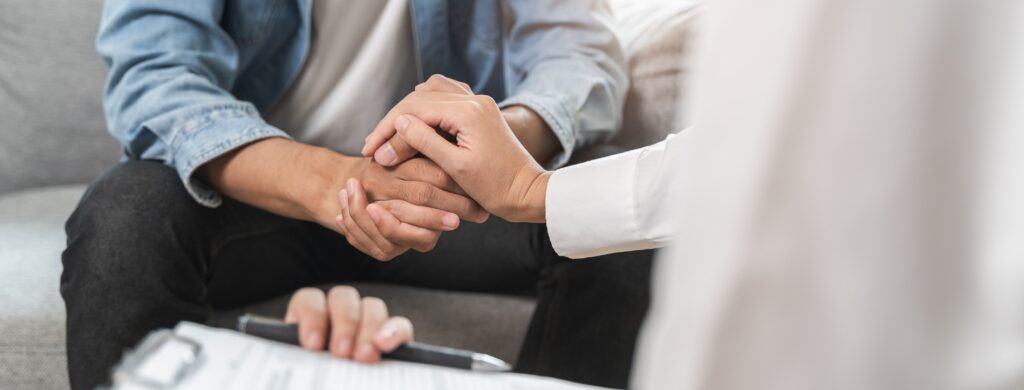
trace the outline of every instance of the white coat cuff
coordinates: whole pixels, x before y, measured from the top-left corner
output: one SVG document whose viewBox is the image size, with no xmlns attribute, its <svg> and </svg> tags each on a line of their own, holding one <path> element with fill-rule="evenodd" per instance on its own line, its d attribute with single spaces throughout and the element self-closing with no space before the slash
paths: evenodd
<svg viewBox="0 0 1024 390">
<path fill-rule="evenodd" d="M 549 237 L 554 249 L 559 255 L 572 258 L 592 257 L 605 254 L 646 248 L 639 240 L 636 213 L 635 185 L 637 164 L 640 153 L 640 149 L 576 165 L 556 170 L 549 181 L 546 196 L 546 218 Z"/>
</svg>

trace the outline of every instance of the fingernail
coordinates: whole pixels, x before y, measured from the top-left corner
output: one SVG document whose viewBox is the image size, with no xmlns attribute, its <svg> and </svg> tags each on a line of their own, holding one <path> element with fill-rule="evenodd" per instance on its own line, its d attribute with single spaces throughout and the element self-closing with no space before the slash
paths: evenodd
<svg viewBox="0 0 1024 390">
<path fill-rule="evenodd" d="M 400 131 L 404 131 L 409 125 L 410 124 L 410 120 L 403 115 L 396 118 L 395 123 L 396 130 Z"/>
<path fill-rule="evenodd" d="M 346 184 L 348 192 L 348 196 L 354 196 L 357 190 L 356 187 L 356 180 L 349 178 Z"/>
<path fill-rule="evenodd" d="M 381 337 L 385 338 L 386 339 L 390 339 L 394 338 L 397 333 L 397 330 L 392 326 L 387 326 L 381 330 L 380 333 Z"/>
<path fill-rule="evenodd" d="M 394 150 L 389 142 L 383 145 L 375 154 L 375 158 L 378 163 L 382 165 L 389 166 L 397 161 L 397 156 Z"/>
<path fill-rule="evenodd" d="M 457 228 L 459 223 L 459 219 L 456 215 L 452 214 L 447 214 L 442 217 L 442 223 L 446 228 L 453 229 Z"/>
<path fill-rule="evenodd" d="M 387 325 L 378 331 L 374 339 L 375 339 L 379 348 L 382 345 L 379 343 L 384 343 L 384 345 L 389 345 L 395 338 L 397 334 L 397 331 L 394 326 Z"/>
<path fill-rule="evenodd" d="M 342 356 L 348 357 L 351 353 L 352 341 L 346 338 L 340 338 L 336 343 L 335 347 L 336 353 Z"/>
<path fill-rule="evenodd" d="M 341 199 L 340 203 L 343 210 L 346 210 L 348 206 L 348 194 L 347 190 L 342 190 L 341 193 Z"/>
<path fill-rule="evenodd" d="M 374 222 L 375 223 L 379 223 L 381 218 L 380 211 L 376 209 L 378 208 L 376 206 L 372 205 L 367 207 L 367 212 L 370 214 L 371 218 Z"/>
</svg>

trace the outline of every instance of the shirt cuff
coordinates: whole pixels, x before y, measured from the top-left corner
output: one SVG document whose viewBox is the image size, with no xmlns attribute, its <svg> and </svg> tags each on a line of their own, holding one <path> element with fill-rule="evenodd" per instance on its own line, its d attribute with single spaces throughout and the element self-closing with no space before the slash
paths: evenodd
<svg viewBox="0 0 1024 390">
<path fill-rule="evenodd" d="M 635 190 L 636 170 L 641 150 L 624 153 L 557 170 L 552 174 L 547 187 L 545 212 L 549 237 L 554 249 L 559 255 L 571 258 L 591 257 L 611 253 L 645 249 L 649 247 L 639 236 L 639 228 L 637 224 Z"/>
<path fill-rule="evenodd" d="M 205 164 L 239 147 L 261 139 L 276 137 L 290 138 L 286 133 L 264 122 L 258 115 L 246 110 L 231 110 L 215 111 L 207 115 L 205 121 L 193 122 L 182 131 L 184 139 L 176 145 L 173 157 L 173 164 L 188 192 L 198 203 L 208 207 L 218 207 L 222 202 L 221 194 L 202 181 L 194 177 L 195 171 Z"/>
</svg>

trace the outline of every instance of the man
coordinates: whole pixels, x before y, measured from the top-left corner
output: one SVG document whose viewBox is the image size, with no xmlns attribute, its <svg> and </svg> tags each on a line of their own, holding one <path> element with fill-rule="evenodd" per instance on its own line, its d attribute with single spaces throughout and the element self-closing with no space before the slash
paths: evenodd
<svg viewBox="0 0 1024 390">
<path fill-rule="evenodd" d="M 542 225 L 511 224 L 494 217 L 480 226 L 459 221 L 483 222 L 488 215 L 431 161 L 414 157 L 397 142 L 379 153 L 387 168 L 359 155 L 363 140 L 384 113 L 428 74 L 443 73 L 471 84 L 473 91 L 502 101 L 502 117 L 535 159 L 555 168 L 565 163 L 577 147 L 603 139 L 615 132 L 626 82 L 620 47 L 606 25 L 607 9 L 597 1 L 511 1 L 507 2 L 235 0 L 208 2 L 111 0 L 106 3 L 96 46 L 111 68 L 104 103 L 110 129 L 123 145 L 125 161 L 95 181 L 68 222 L 61 290 L 67 306 L 69 370 L 73 388 L 91 388 L 101 381 L 122 352 L 151 330 L 185 320 L 204 321 L 212 309 L 238 306 L 283 294 L 313 283 L 372 280 L 458 290 L 524 294 L 540 285 L 538 307 L 517 366 L 520 370 L 607 385 L 625 385 L 637 326 L 647 306 L 646 263 L 650 253 L 631 253 L 604 262 L 570 265 L 552 251 Z M 351 357 L 355 348 L 349 336 L 319 334 L 337 356 Z M 398 223 L 353 232 L 351 222 L 364 226 L 384 209 Z M 342 189 L 355 206 L 342 210 L 338 197 Z M 335 218 L 347 210 L 349 220 Z"/>
</svg>

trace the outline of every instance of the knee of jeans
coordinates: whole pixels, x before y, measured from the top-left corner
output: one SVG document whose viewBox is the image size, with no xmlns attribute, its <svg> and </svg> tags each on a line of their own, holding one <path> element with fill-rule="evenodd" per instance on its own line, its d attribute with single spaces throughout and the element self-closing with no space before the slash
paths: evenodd
<svg viewBox="0 0 1024 390">
<path fill-rule="evenodd" d="M 82 280 L 90 283 L 117 282 L 126 278 L 141 280 L 158 276 L 166 267 L 160 263 L 160 253 L 182 245 L 182 228 L 195 225 L 189 222 L 197 220 L 201 207 L 187 193 L 174 170 L 159 163 L 134 161 L 120 164 L 98 178 L 91 184 L 66 224 L 67 247 L 63 254 L 64 273 L 62 277 L 62 285 L 75 281 L 77 274 L 83 275 Z"/>
</svg>

